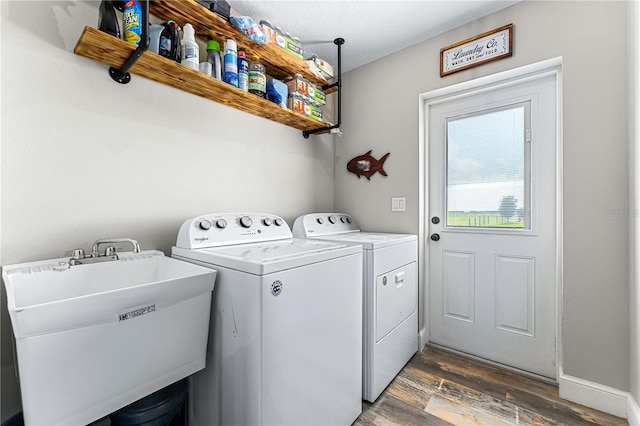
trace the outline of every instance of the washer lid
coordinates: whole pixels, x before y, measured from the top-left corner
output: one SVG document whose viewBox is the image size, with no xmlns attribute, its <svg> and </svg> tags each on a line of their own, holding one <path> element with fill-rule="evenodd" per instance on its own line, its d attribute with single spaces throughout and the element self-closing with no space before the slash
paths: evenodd
<svg viewBox="0 0 640 426">
<path fill-rule="evenodd" d="M 315 240 L 323 239 L 322 240 L 339 242 L 343 243 L 358 244 L 362 245 L 365 250 L 373 250 L 408 242 L 417 241 L 417 236 L 413 234 L 374 233 L 372 232 L 355 232 L 351 233 L 348 233 L 332 235 L 325 235 L 312 238 Z"/>
<path fill-rule="evenodd" d="M 302 239 L 290 239 L 278 241 L 244 244 L 198 249 L 187 249 L 173 246 L 172 256 L 187 260 L 195 260 L 211 265 L 212 267 L 219 266 L 257 275 L 262 275 L 303 266 L 314 263 L 326 261 L 340 257 L 361 253 L 362 247 L 358 245 L 337 242 Z"/>
</svg>

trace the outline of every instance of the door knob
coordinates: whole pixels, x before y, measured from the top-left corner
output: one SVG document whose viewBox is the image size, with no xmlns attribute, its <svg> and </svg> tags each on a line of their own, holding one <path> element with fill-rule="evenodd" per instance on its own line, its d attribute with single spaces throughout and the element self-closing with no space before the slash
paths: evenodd
<svg viewBox="0 0 640 426">
<path fill-rule="evenodd" d="M 433 241 L 439 241 L 440 237 L 439 234 L 435 233 L 431 235 L 430 238 Z"/>
</svg>

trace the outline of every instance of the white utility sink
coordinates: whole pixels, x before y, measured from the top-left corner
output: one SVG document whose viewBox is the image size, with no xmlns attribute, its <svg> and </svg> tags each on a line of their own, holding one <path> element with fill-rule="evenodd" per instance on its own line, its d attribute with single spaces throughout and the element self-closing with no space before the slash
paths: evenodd
<svg viewBox="0 0 640 426">
<path fill-rule="evenodd" d="M 118 253 L 119 259 L 102 263 L 68 266 L 68 258 L 47 260 L 3 267 L 2 277 L 7 291 L 7 302 L 16 342 L 25 424 L 87 424 L 193 373 L 204 368 L 209 324 L 211 293 L 214 286 L 216 271 L 167 257 L 160 251 L 145 251 L 138 253 Z"/>
</svg>

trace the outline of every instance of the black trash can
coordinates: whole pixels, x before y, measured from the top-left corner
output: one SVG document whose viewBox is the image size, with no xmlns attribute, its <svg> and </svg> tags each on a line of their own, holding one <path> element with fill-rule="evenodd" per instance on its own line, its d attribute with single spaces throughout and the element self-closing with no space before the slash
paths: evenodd
<svg viewBox="0 0 640 426">
<path fill-rule="evenodd" d="M 4 421 L 1 425 L 2 426 L 24 426 L 23 412 L 21 411 L 14 415 L 10 418 Z"/>
<path fill-rule="evenodd" d="M 149 395 L 115 412 L 110 415 L 111 426 L 187 426 L 187 378 L 175 383 Z"/>
</svg>

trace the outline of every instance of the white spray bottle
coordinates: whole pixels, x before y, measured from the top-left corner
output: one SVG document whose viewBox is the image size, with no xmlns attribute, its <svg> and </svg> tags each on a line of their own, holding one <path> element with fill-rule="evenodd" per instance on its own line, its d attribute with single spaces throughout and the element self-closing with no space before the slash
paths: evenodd
<svg viewBox="0 0 640 426">
<path fill-rule="evenodd" d="M 197 71 L 199 70 L 199 47 L 195 40 L 195 32 L 191 24 L 187 23 L 183 27 L 182 50 L 182 64 L 187 66 Z"/>
</svg>

